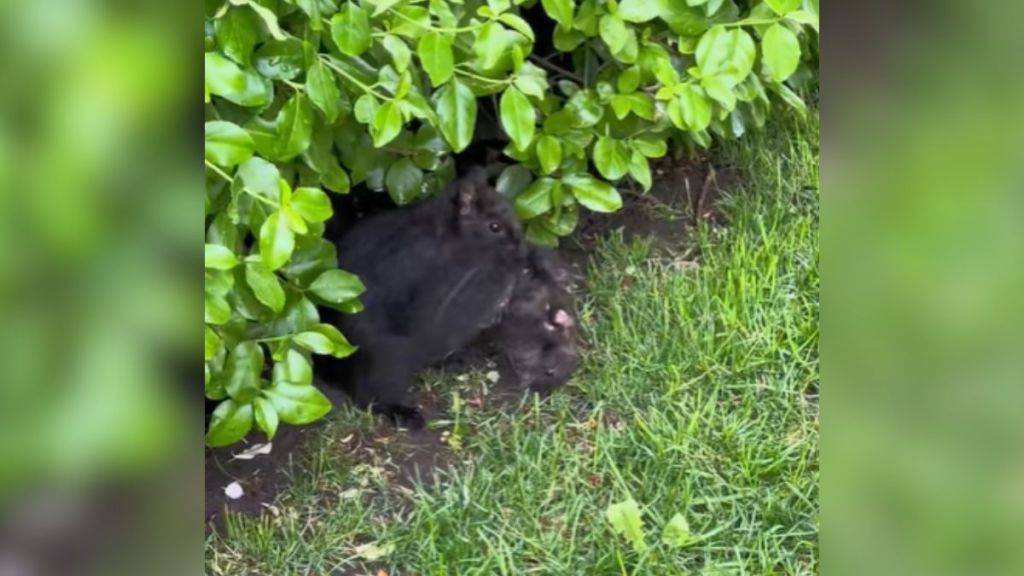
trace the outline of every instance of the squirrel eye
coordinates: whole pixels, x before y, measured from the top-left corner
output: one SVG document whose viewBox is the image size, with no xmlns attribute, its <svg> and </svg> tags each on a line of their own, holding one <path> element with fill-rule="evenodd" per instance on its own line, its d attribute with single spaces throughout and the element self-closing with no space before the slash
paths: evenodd
<svg viewBox="0 0 1024 576">
<path fill-rule="evenodd" d="M 556 371 L 552 368 L 550 368 L 545 371 L 545 375 L 549 377 L 550 377 L 554 376 L 555 372 Z"/>
<path fill-rule="evenodd" d="M 501 229 L 501 225 L 495 222 L 491 222 L 489 226 L 489 227 L 491 231 L 496 233 L 500 231 Z"/>
</svg>

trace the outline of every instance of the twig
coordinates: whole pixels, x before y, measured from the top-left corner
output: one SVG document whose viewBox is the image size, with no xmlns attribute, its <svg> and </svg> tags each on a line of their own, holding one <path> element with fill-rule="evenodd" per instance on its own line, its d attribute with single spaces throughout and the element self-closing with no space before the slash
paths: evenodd
<svg viewBox="0 0 1024 576">
<path fill-rule="evenodd" d="M 552 72 L 554 72 L 571 79 L 584 86 L 585 82 L 584 79 L 578 75 L 562 68 L 548 61 L 535 56 L 531 55 L 529 60 Z"/>
</svg>

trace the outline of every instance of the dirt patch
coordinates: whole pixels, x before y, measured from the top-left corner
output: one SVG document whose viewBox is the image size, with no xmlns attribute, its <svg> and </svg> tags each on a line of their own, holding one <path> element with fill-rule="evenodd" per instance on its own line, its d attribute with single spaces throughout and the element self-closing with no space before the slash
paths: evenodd
<svg viewBox="0 0 1024 576">
<path fill-rule="evenodd" d="M 666 158 L 652 163 L 653 183 L 651 191 L 625 188 L 620 189 L 624 201 L 622 209 L 612 214 L 584 213 L 574 234 L 561 243 L 560 252 L 581 271 L 585 267 L 598 240 L 611 232 L 621 230 L 625 241 L 641 238 L 650 240 L 656 252 L 676 254 L 688 247 L 692 228 L 701 219 L 724 225 L 725 218 L 717 206 L 723 191 L 734 186 L 736 179 L 733 170 L 714 167 L 707 158 L 699 157 L 689 161 Z"/>
<path fill-rule="evenodd" d="M 229 511 L 247 514 L 258 514 L 273 502 L 280 487 L 286 479 L 289 466 L 293 458 L 302 453 L 302 449 L 311 438 L 322 430 L 325 423 L 321 422 L 303 427 L 280 426 L 273 440 L 270 453 L 258 455 L 250 459 L 241 459 L 238 455 L 253 447 L 268 442 L 261 432 L 252 432 L 237 445 L 224 448 L 205 448 L 205 522 L 207 530 L 220 525 L 223 513 Z M 320 386 L 321 391 L 336 405 L 348 402 L 344 393 L 335 387 Z M 224 490 L 235 481 L 240 486 L 242 495 L 237 498 L 230 498 Z"/>
<path fill-rule="evenodd" d="M 581 278 L 598 239 L 620 229 L 626 240 L 649 238 L 656 252 L 673 256 L 686 255 L 692 227 L 701 219 L 724 224 L 724 215 L 715 207 L 722 192 L 734 186 L 736 176 L 728 169 L 715 169 L 705 158 L 686 162 L 667 158 L 652 165 L 654 184 L 650 192 L 623 189 L 624 207 L 615 214 L 584 213 L 576 232 L 562 243 L 560 251 Z M 295 465 L 301 468 L 307 444 L 325 429 L 322 422 L 301 428 L 282 426 L 274 438 L 271 452 L 251 459 L 238 459 L 237 454 L 266 441 L 261 433 L 253 432 L 239 445 L 222 449 L 205 449 L 205 523 L 208 531 L 221 526 L 224 511 L 258 515 L 272 505 L 287 481 L 288 471 Z M 388 466 L 387 478 L 400 491 L 420 482 L 430 484 L 438 480 L 440 471 L 452 461 L 452 454 L 442 430 L 427 428 L 415 431 L 397 430 L 391 424 L 381 420 L 371 429 L 356 433 L 348 441 L 331 447 L 358 461 L 371 461 Z M 499 409 L 517 403 L 523 395 L 511 370 L 494 351 L 478 344 L 445 360 L 442 366 L 445 375 L 458 379 L 467 372 L 496 371 L 500 376 L 480 393 L 474 388 L 464 400 L 475 408 Z M 437 390 L 420 389 L 418 402 L 428 422 L 445 419 L 448 406 Z M 348 397 L 336 387 L 321 385 L 321 389 L 336 407 L 349 404 Z M 242 489 L 241 498 L 229 498 L 224 489 L 235 481 Z"/>
</svg>

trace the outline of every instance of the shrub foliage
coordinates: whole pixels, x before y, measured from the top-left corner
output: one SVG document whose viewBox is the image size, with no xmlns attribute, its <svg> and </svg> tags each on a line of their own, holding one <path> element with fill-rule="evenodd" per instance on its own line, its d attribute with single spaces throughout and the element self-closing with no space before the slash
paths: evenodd
<svg viewBox="0 0 1024 576">
<path fill-rule="evenodd" d="M 614 184 L 627 178 L 646 191 L 653 184 L 648 160 L 665 155 L 670 145 L 708 147 L 714 137 L 732 138 L 761 125 L 779 105 L 804 110 L 800 87 L 816 80 L 818 65 L 818 0 L 486 0 L 207 0 L 205 14 L 205 117 L 206 214 L 205 283 L 205 395 L 218 403 L 206 439 L 212 447 L 234 443 L 256 426 L 271 438 L 280 423 L 302 425 L 325 415 L 331 405 L 312 385 L 311 354 L 350 355 L 355 349 L 335 327 L 319 322 L 318 305 L 357 314 L 363 286 L 356 277 L 337 268 L 335 248 L 321 236 L 333 209 L 327 193 L 346 194 L 355 184 L 386 193 L 400 205 L 431 195 L 454 177 L 454 156 L 481 139 L 500 142 L 511 164 L 498 176 L 497 189 L 512 198 L 532 242 L 549 246 L 574 230 L 581 210 L 615 212 L 623 202 Z"/>
</svg>

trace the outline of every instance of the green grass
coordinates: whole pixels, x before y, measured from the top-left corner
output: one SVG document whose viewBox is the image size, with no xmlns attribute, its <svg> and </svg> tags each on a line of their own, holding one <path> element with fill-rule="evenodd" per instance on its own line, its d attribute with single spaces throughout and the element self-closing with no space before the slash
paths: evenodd
<svg viewBox="0 0 1024 576">
<path fill-rule="evenodd" d="M 311 466 L 295 470 L 292 485 L 277 504 L 277 515 L 255 518 L 229 517 L 227 529 L 207 541 L 207 573 L 314 574 L 470 574 L 806 574 L 818 572 L 818 237 L 818 126 L 815 118 L 746 139 L 720 152 L 740 173 L 740 185 L 723 203 L 729 226 L 697 230 L 694 263 L 672 261 L 642 242 L 627 244 L 615 236 L 602 241 L 591 264 L 581 314 L 588 343 L 582 366 L 571 385 L 547 399 L 527 398 L 519 406 L 473 409 L 461 401 L 446 424 L 461 444 L 450 456 L 451 466 L 439 484 L 408 490 L 388 482 L 387 452 L 378 448 L 350 449 L 348 435 L 372 424 L 347 412 L 341 415 L 313 450 Z M 641 505 L 648 548 L 638 554 L 605 520 L 606 507 L 631 496 Z M 677 512 L 687 519 L 694 539 L 685 547 L 671 547 L 659 541 L 662 526 Z M 478 392 L 482 378 L 475 374 L 464 382 L 433 382 L 449 402 L 456 391 L 463 400 Z M 355 547 L 368 542 L 393 547 L 389 555 L 370 563 L 356 556 Z"/>
</svg>

